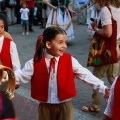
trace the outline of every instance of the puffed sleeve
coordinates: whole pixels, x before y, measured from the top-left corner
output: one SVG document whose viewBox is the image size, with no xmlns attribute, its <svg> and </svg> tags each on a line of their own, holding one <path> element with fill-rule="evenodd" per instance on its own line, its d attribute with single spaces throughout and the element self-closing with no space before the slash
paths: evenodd
<svg viewBox="0 0 120 120">
<path fill-rule="evenodd" d="M 16 80 L 16 84 L 20 84 L 19 85 L 23 83 L 28 83 L 30 81 L 34 71 L 33 68 L 33 59 L 30 60 L 26 62 L 24 68 L 23 66 L 22 70 L 16 70 L 15 72 Z"/>
<path fill-rule="evenodd" d="M 103 7 L 101 10 L 100 14 L 100 18 L 102 26 L 110 24 L 112 24 L 111 18 L 111 14 L 107 7 Z"/>
</svg>

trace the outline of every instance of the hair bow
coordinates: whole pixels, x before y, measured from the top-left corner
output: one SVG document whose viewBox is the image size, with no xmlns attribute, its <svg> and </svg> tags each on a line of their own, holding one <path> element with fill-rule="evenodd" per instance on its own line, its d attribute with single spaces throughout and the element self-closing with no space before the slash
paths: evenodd
<svg viewBox="0 0 120 120">
<path fill-rule="evenodd" d="M 45 36 L 41 35 L 37 38 L 39 38 L 39 42 L 41 43 L 43 41 L 44 37 Z"/>
</svg>

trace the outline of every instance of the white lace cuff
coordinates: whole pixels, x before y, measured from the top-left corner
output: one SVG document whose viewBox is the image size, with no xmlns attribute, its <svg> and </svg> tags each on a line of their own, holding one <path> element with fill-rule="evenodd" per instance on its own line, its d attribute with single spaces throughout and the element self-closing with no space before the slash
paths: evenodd
<svg viewBox="0 0 120 120">
<path fill-rule="evenodd" d="M 107 19 L 107 20 L 102 21 L 102 26 L 110 24 L 112 24 L 112 23 L 111 19 Z"/>
</svg>

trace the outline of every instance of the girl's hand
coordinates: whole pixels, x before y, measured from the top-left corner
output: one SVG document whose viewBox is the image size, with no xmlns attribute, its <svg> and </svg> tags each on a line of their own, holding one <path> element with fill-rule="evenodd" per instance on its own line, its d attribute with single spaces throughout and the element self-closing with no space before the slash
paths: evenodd
<svg viewBox="0 0 120 120">
<path fill-rule="evenodd" d="M 53 9 L 56 10 L 57 10 L 57 7 L 53 6 Z"/>
<path fill-rule="evenodd" d="M 91 23 L 92 28 L 95 32 L 95 28 L 97 27 L 97 25 L 96 21 L 95 21 Z"/>
<path fill-rule="evenodd" d="M 76 14 L 76 12 L 74 11 L 72 11 L 72 14 Z"/>
<path fill-rule="evenodd" d="M 3 70 L 3 79 L 5 79 L 7 75 L 7 72 Z"/>
<path fill-rule="evenodd" d="M 110 88 L 106 88 L 105 90 L 105 94 L 104 92 L 103 96 L 106 100 L 107 99 L 109 98 L 110 90 Z"/>
</svg>

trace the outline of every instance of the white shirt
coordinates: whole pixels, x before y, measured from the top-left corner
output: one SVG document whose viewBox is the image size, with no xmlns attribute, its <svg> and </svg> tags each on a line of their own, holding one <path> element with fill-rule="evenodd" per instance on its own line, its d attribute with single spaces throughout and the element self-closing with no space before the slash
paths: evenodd
<svg viewBox="0 0 120 120">
<path fill-rule="evenodd" d="M 118 77 L 117 76 L 111 86 L 110 93 L 108 101 L 107 106 L 104 112 L 104 114 L 111 118 L 112 118 L 112 112 L 113 106 L 114 92 L 114 87 L 116 83 Z"/>
<path fill-rule="evenodd" d="M 110 24 L 112 24 L 111 18 L 111 14 L 107 7 L 103 7 L 101 10 L 99 18 L 101 21 L 102 26 Z M 116 19 L 117 23 L 117 39 L 119 39 L 120 37 L 120 8 L 116 8 L 111 6 L 109 6 L 111 9 L 112 14 L 115 21 Z"/>
<path fill-rule="evenodd" d="M 98 90 L 102 93 L 104 93 L 104 91 L 106 87 L 103 82 L 104 81 L 102 81 L 97 78 L 87 69 L 81 66 L 78 62 L 73 56 L 72 58 L 72 65 L 73 71 L 76 77 L 81 80 L 85 83 L 89 84 L 93 89 L 100 89 Z M 55 69 L 55 73 L 52 72 L 54 71 L 51 71 L 50 76 L 48 92 L 48 99 L 47 103 L 58 104 L 56 103 L 64 102 L 64 101 L 60 101 L 58 97 L 57 84 L 57 70 L 59 59 L 59 57 L 54 57 L 56 58 Z M 30 81 L 32 76 L 34 72 L 33 65 L 33 59 L 32 59 L 28 61 L 27 61 L 25 65 L 22 70 L 19 70 L 15 71 L 16 79 L 16 83 L 19 84 L 26 83 Z M 53 56 L 52 56 L 47 53 L 45 56 L 45 59 L 48 71 L 49 71 L 50 61 Z M 65 101 L 67 101 L 71 99 L 69 99 Z"/>
<path fill-rule="evenodd" d="M 14 71 L 21 68 L 20 62 L 19 59 L 17 50 L 16 45 L 12 40 L 10 43 L 10 52 L 11 60 L 13 68 Z M 1 36 L 0 39 L 0 52 L 1 52 L 3 44 L 4 36 Z"/>
<path fill-rule="evenodd" d="M 29 10 L 28 8 L 23 8 L 25 9 L 21 8 L 20 11 L 21 15 L 21 19 L 24 20 L 28 20 L 28 16 Z"/>
</svg>

